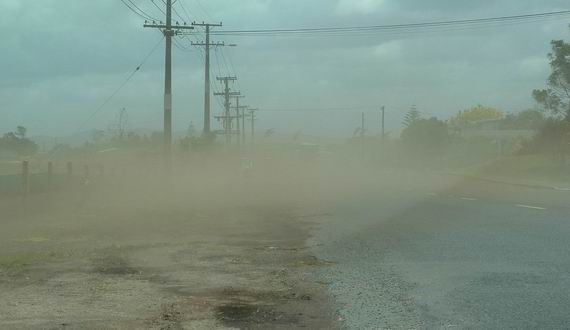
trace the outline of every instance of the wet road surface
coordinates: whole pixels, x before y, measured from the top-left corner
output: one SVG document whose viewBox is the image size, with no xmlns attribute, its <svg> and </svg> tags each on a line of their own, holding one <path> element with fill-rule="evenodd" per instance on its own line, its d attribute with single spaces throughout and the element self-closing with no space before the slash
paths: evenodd
<svg viewBox="0 0 570 330">
<path fill-rule="evenodd" d="M 331 295 L 336 299 L 339 316 L 349 328 L 414 328 L 555 329 L 568 328 L 570 321 L 570 193 L 510 186 L 472 180 L 455 183 L 435 176 L 415 180 L 413 186 L 390 183 L 376 189 L 367 189 L 331 206 L 331 211 L 311 242 L 317 256 L 336 263 L 319 274 L 320 280 L 329 284 Z"/>
</svg>

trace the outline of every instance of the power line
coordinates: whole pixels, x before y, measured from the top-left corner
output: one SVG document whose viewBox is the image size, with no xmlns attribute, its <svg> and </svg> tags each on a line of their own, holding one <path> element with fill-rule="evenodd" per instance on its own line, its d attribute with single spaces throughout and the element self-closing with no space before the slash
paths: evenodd
<svg viewBox="0 0 570 330">
<path fill-rule="evenodd" d="M 157 20 L 153 16 L 149 14 L 142 9 L 132 0 L 127 0 L 130 4 L 142 14 L 144 15 L 150 19 L 152 19 Z"/>
<path fill-rule="evenodd" d="M 140 63 L 128 76 L 118 88 L 110 94 L 110 95 L 88 118 L 88 119 L 79 126 L 78 130 L 80 130 L 100 112 L 119 92 L 130 82 L 137 72 L 139 72 L 142 67 L 148 60 L 152 55 L 158 48 L 162 42 L 163 38 L 162 37 L 159 41 L 144 58 Z"/>
<path fill-rule="evenodd" d="M 344 27 L 328 27 L 306 28 L 278 29 L 260 29 L 238 30 L 221 30 L 212 33 L 218 35 L 246 36 L 268 36 L 291 35 L 308 35 L 369 32 L 379 33 L 383 32 L 416 31 L 432 28 L 452 28 L 457 27 L 461 28 L 493 24 L 510 23 L 520 23 L 545 19 L 567 18 L 570 14 L 570 10 L 520 15 L 457 20 L 438 21 L 402 24 L 379 25 Z"/>
<path fill-rule="evenodd" d="M 155 7 L 164 15 L 166 15 L 166 13 L 160 6 L 156 4 L 155 0 L 150 0 Z"/>
<path fill-rule="evenodd" d="M 191 43 L 194 46 L 204 47 L 205 57 L 205 62 L 204 71 L 205 75 L 204 94 L 204 125 L 203 132 L 204 136 L 209 136 L 211 133 L 211 95 L 210 56 L 210 48 L 215 47 L 225 46 L 225 44 L 216 42 L 212 43 L 210 39 L 210 32 L 212 28 L 222 26 L 222 23 L 204 23 L 206 22 L 198 23 L 194 22 L 191 26 L 199 26 L 204 27 L 206 31 L 205 40 L 204 42 Z"/>
<path fill-rule="evenodd" d="M 232 75 L 236 76 L 237 74 L 236 70 L 231 57 L 231 54 L 228 50 L 227 55 L 228 62 L 230 65 L 231 71 L 228 69 Z M 224 56 L 224 49 L 222 49 L 222 56 L 225 63 L 226 61 L 226 56 Z M 238 79 L 238 81 L 236 81 L 237 86 L 241 91 L 241 86 Z M 227 64 L 226 65 L 227 67 Z"/>
<path fill-rule="evenodd" d="M 204 12 L 209 19 L 213 20 L 212 16 L 211 16 L 203 5 L 200 0 L 195 0 L 195 1 L 203 12 Z"/>
<path fill-rule="evenodd" d="M 176 0 L 172 3 L 171 8 L 172 10 L 177 17 L 183 22 L 185 21 L 185 18 L 178 12 L 174 6 L 178 1 L 179 0 Z M 166 4 L 165 0 L 162 0 L 162 1 L 166 6 Z"/>
<path fill-rule="evenodd" d="M 194 50 L 181 44 L 177 39 L 174 38 L 172 39 L 175 47 L 180 50 L 184 52 L 194 52 Z"/>
<path fill-rule="evenodd" d="M 217 86 L 217 84 L 213 84 L 211 80 L 210 82 L 210 86 L 212 90 L 216 93 L 219 93 L 220 91 Z M 203 51 L 199 47 L 199 53 L 202 60 L 205 65 L 205 55 Z M 219 98 L 215 98 L 215 99 L 220 107 L 221 108 L 223 108 L 223 104 L 220 100 Z M 221 73 L 218 69 L 219 76 L 221 76 Z M 188 40 L 190 41 L 189 37 Z"/>
<path fill-rule="evenodd" d="M 164 116 L 163 147 L 163 155 L 165 167 L 168 171 L 171 167 L 172 157 L 172 49 L 173 37 L 185 30 L 195 29 L 192 26 L 180 25 L 177 21 L 176 24 L 172 24 L 172 0 L 166 0 L 166 19 L 165 24 L 153 22 L 151 24 L 145 21 L 144 28 L 153 28 L 162 30 L 165 38 L 165 64 L 164 107 Z"/>
<path fill-rule="evenodd" d="M 140 17 L 146 20 L 150 19 L 151 20 L 155 19 L 151 16 L 149 15 L 141 9 L 136 4 L 131 1 L 133 0 L 120 0 L 124 5 L 134 13 Z"/>
<path fill-rule="evenodd" d="M 189 13 L 189 12 L 184 5 L 183 0 L 179 0 L 178 2 L 183 11 L 188 19 L 189 22 L 193 21 L 192 17 Z"/>
<path fill-rule="evenodd" d="M 221 49 L 220 52 L 221 57 L 223 62 L 222 62 L 227 73 L 232 76 L 236 76 L 235 73 L 236 72 L 231 71 L 228 65 L 226 58 L 224 54 L 224 49 Z"/>
<path fill-rule="evenodd" d="M 363 105 L 361 106 L 350 106 L 342 107 L 320 108 L 263 108 L 262 112 L 288 112 L 292 113 L 297 112 L 351 112 L 355 111 L 359 112 L 363 110 L 377 110 L 379 105 Z"/>
</svg>

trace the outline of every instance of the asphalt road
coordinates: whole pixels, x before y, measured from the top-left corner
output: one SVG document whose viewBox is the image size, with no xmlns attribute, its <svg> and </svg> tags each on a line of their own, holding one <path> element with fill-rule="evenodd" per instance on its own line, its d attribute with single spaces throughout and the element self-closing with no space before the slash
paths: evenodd
<svg viewBox="0 0 570 330">
<path fill-rule="evenodd" d="M 510 186 L 472 180 L 455 182 L 447 178 L 435 176 L 414 178 L 407 175 L 400 180 L 395 178 L 385 185 L 372 184 L 353 194 L 353 198 L 336 201 L 311 242 L 314 251 L 318 257 L 334 262 L 333 266 L 322 269 L 319 279 L 329 284 L 330 292 L 336 301 L 339 316 L 350 329 L 445 329 L 449 328 L 490 329 L 561 329 L 570 327 L 570 193 Z"/>
</svg>

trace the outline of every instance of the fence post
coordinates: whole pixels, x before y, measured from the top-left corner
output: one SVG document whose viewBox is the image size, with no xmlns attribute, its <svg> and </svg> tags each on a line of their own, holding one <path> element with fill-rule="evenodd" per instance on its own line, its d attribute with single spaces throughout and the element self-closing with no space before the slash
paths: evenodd
<svg viewBox="0 0 570 330">
<path fill-rule="evenodd" d="M 72 181 L 73 173 L 73 164 L 70 160 L 68 163 L 67 161 L 67 178 L 68 182 L 70 182 Z"/>
<path fill-rule="evenodd" d="M 90 172 L 89 165 L 84 165 L 84 177 L 86 180 L 89 179 L 90 176 Z"/>
<path fill-rule="evenodd" d="M 22 164 L 22 174 L 23 194 L 24 198 L 27 198 L 29 193 L 30 193 L 30 180 L 29 165 L 29 161 L 23 161 Z"/>
<path fill-rule="evenodd" d="M 48 162 L 47 176 L 48 176 L 47 180 L 48 188 L 48 192 L 51 192 L 53 187 L 53 164 L 50 160 L 50 162 Z"/>
</svg>

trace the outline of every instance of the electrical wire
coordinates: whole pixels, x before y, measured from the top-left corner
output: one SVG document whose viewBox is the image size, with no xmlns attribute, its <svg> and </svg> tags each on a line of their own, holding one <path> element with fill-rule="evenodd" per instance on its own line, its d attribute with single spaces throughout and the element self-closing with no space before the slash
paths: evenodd
<svg viewBox="0 0 570 330">
<path fill-rule="evenodd" d="M 193 52 L 192 48 L 187 47 L 183 45 L 175 38 L 172 39 L 172 40 L 176 48 L 184 52 Z"/>
<path fill-rule="evenodd" d="M 183 0 L 179 0 L 177 3 L 179 4 L 187 18 L 188 18 L 188 22 L 190 22 L 194 21 L 189 13 L 189 12 L 184 5 L 184 1 Z"/>
<path fill-rule="evenodd" d="M 86 121 L 79 126 L 78 130 L 80 130 L 92 120 L 111 100 L 125 87 L 140 70 L 143 66 L 154 53 L 158 48 L 162 42 L 164 38 L 161 38 L 159 41 L 144 58 L 140 63 L 127 77 L 120 86 L 111 93 L 109 97 L 105 99 L 99 107 L 97 107 L 95 111 L 88 117 Z"/>
<path fill-rule="evenodd" d="M 200 8 L 206 15 L 209 19 L 213 20 L 212 16 L 211 16 L 202 4 L 200 0 L 195 0 L 198 5 Z"/>
<path fill-rule="evenodd" d="M 202 62 L 205 66 L 205 50 L 204 50 L 200 47 L 198 47 L 199 51 L 198 52 L 202 61 Z M 219 93 L 220 91 L 215 84 L 212 83 L 212 79 L 210 79 L 210 90 L 214 92 L 215 93 Z M 214 98 L 220 107 L 221 108 L 225 107 L 223 105 L 223 104 L 218 97 L 214 97 Z"/>
<path fill-rule="evenodd" d="M 153 20 L 152 16 L 148 15 L 135 4 L 131 1 L 133 0 L 120 0 L 124 5 L 134 13 L 143 19 L 148 20 Z"/>
<path fill-rule="evenodd" d="M 363 105 L 361 106 L 334 107 L 328 108 L 263 108 L 260 112 L 287 112 L 291 113 L 298 112 L 348 112 L 368 110 L 379 110 L 379 105 Z"/>
<path fill-rule="evenodd" d="M 183 23 L 185 20 L 178 12 L 176 9 L 176 7 L 174 6 L 177 2 L 178 1 L 174 1 L 171 8 L 174 13 L 174 15 L 178 17 Z M 165 0 L 162 0 L 163 4 L 166 6 L 167 4 Z"/>
<path fill-rule="evenodd" d="M 477 26 L 500 23 L 520 23 L 545 19 L 555 19 L 566 18 L 570 16 L 570 10 L 562 10 L 564 11 L 549 12 L 532 14 L 470 19 L 427 22 L 404 24 L 379 25 L 344 27 L 329 27 L 307 28 L 277 29 L 260 29 L 238 30 L 220 30 L 211 32 L 214 35 L 239 36 L 269 36 L 292 35 L 314 35 L 344 33 L 372 32 L 376 33 L 400 31 L 415 31 L 430 28 L 447 28 Z"/>
<path fill-rule="evenodd" d="M 150 0 L 155 7 L 164 15 L 166 15 L 166 13 L 160 6 L 156 4 L 155 0 Z"/>
<path fill-rule="evenodd" d="M 229 75 L 234 76 L 238 76 L 234 66 L 229 53 L 228 51 L 227 56 L 228 60 L 226 60 L 226 57 L 225 52 L 223 47 L 221 50 L 221 54 L 223 61 L 224 64 Z M 240 90 L 241 90 L 241 86 L 239 79 L 235 81 L 236 87 Z M 230 64 L 228 67 L 228 63 Z"/>
<path fill-rule="evenodd" d="M 142 14 L 147 17 L 151 20 L 156 20 L 156 18 L 146 12 L 142 9 L 132 0 L 127 0 L 130 4 Z"/>
</svg>

